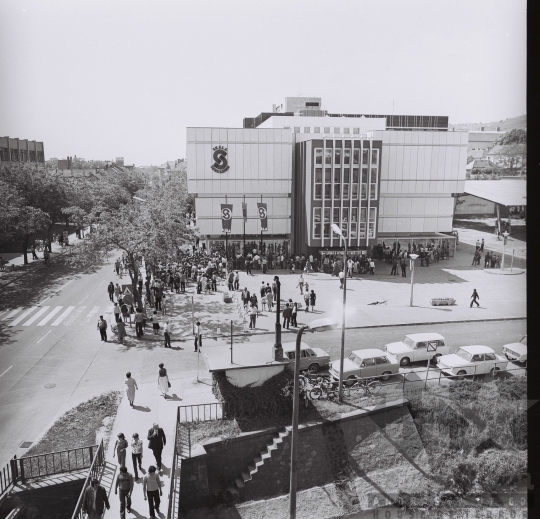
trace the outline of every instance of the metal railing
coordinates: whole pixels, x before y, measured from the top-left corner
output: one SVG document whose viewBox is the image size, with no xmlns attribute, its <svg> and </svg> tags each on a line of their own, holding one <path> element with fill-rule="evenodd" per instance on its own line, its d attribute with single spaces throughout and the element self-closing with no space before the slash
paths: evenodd
<svg viewBox="0 0 540 519">
<path fill-rule="evenodd" d="M 4 494 L 10 490 L 17 481 L 16 474 L 17 474 L 15 461 L 17 457 L 14 457 L 10 462 L 1 469 L 0 474 L 0 500 Z"/>
<path fill-rule="evenodd" d="M 83 506 L 86 490 L 93 478 L 99 479 L 105 462 L 105 457 L 103 439 L 98 447 L 93 457 L 88 474 L 86 478 L 74 511 L 72 515 L 72 519 L 83 519 Z"/>
<path fill-rule="evenodd" d="M 180 458 L 178 450 L 178 442 L 179 424 L 177 420 L 176 428 L 174 445 L 173 456 L 171 467 L 169 498 L 167 517 L 167 519 L 171 519 L 176 516 L 175 511 L 179 509 L 179 503 L 180 495 L 179 490 L 180 478 L 180 474 L 177 474 L 178 464 Z M 178 421 L 179 410 L 177 412 L 177 419 Z M 178 500 L 178 504 L 174 502 Z"/>
<path fill-rule="evenodd" d="M 227 414 L 227 406 L 222 403 L 217 402 L 215 403 L 180 406 L 178 408 L 177 423 L 186 422 L 195 422 L 225 419 Z"/>
</svg>

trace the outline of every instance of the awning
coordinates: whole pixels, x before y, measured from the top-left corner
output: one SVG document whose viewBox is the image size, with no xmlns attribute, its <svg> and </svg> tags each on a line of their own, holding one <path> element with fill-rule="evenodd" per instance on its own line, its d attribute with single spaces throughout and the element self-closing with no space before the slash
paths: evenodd
<svg viewBox="0 0 540 519">
<path fill-rule="evenodd" d="M 465 180 L 464 193 L 505 206 L 526 206 L 526 187 L 527 183 L 525 179 L 519 177 L 514 179 L 486 180 Z"/>
</svg>

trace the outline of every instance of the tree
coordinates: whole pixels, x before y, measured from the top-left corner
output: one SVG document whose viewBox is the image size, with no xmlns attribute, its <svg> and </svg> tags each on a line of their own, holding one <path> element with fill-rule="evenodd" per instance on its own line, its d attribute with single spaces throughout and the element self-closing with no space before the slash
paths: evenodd
<svg viewBox="0 0 540 519">
<path fill-rule="evenodd" d="M 501 165 L 513 172 L 515 168 L 520 167 L 522 172 L 526 167 L 527 139 L 527 133 L 526 129 L 512 129 L 499 138 L 498 143 L 501 147 L 498 153 L 498 160 Z"/>
</svg>

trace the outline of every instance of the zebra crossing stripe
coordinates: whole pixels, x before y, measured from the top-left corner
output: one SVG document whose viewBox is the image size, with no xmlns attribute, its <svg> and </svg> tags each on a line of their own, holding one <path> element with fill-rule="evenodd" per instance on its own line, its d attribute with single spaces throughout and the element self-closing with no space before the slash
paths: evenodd
<svg viewBox="0 0 540 519">
<path fill-rule="evenodd" d="M 92 310 L 90 311 L 85 320 L 86 323 L 88 323 L 93 316 L 98 312 L 100 307 L 98 306 L 94 306 Z"/>
<path fill-rule="evenodd" d="M 58 326 L 75 308 L 75 306 L 68 306 L 64 311 L 51 325 L 52 326 Z"/>
<path fill-rule="evenodd" d="M 36 325 L 39 326 L 43 326 L 57 314 L 63 307 L 64 306 L 57 306 L 41 321 Z"/>
<path fill-rule="evenodd" d="M 37 307 L 38 306 L 33 306 L 24 312 L 10 323 L 9 326 L 15 326 L 31 314 Z"/>
<path fill-rule="evenodd" d="M 4 321 L 14 316 L 24 308 L 22 307 L 20 307 L 12 311 L 6 315 L 2 318 L 2 321 Z"/>
<path fill-rule="evenodd" d="M 86 306 L 81 306 L 73 313 L 74 314 L 68 318 L 64 323 L 65 327 L 73 324 L 80 316 L 84 311 L 86 308 Z"/>
<path fill-rule="evenodd" d="M 27 321 L 22 325 L 24 326 L 29 326 L 45 313 L 46 313 L 50 306 L 44 306 L 35 314 Z"/>
</svg>

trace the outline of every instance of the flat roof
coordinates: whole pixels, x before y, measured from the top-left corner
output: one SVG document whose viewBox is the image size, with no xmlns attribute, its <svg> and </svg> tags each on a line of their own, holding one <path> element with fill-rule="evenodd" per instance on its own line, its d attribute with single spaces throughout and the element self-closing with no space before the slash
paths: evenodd
<svg viewBox="0 0 540 519">
<path fill-rule="evenodd" d="M 274 342 L 256 343 L 237 344 L 233 343 L 233 359 L 234 363 L 231 363 L 231 351 L 230 346 L 226 346 L 206 347 L 202 349 L 202 355 L 210 372 L 234 370 L 256 367 L 263 367 L 273 365 L 288 365 L 290 360 L 278 361 L 273 360 Z"/>
<path fill-rule="evenodd" d="M 464 184 L 464 192 L 482 199 L 497 203 L 504 206 L 527 206 L 526 192 L 527 182 L 521 177 L 516 178 L 495 180 L 466 180 Z"/>
</svg>

